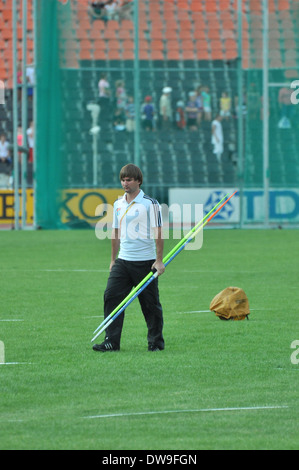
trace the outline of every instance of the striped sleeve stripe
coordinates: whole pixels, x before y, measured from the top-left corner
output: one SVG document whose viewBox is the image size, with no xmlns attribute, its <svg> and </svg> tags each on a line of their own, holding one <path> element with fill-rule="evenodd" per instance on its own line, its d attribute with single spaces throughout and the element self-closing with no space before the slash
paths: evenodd
<svg viewBox="0 0 299 470">
<path fill-rule="evenodd" d="M 155 220 L 155 226 L 157 227 L 161 227 L 162 225 L 162 219 L 161 215 L 160 206 L 157 200 L 149 197 L 149 196 L 146 195 L 142 196 L 146 199 L 151 201 L 153 205 L 153 208 Z"/>
</svg>

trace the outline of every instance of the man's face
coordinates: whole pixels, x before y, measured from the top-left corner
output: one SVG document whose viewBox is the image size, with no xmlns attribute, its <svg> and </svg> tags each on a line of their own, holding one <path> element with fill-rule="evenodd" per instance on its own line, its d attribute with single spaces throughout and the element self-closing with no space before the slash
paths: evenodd
<svg viewBox="0 0 299 470">
<path fill-rule="evenodd" d="M 140 182 L 139 181 L 129 177 L 126 177 L 121 180 L 121 182 L 122 186 L 125 192 L 130 194 L 138 191 L 140 186 Z"/>
</svg>

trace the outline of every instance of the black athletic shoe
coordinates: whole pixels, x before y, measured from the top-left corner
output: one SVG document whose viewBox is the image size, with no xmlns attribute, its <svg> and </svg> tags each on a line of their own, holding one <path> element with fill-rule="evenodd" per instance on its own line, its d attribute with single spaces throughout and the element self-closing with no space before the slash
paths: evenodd
<svg viewBox="0 0 299 470">
<path fill-rule="evenodd" d="M 163 350 L 165 348 L 161 347 L 160 347 L 154 344 L 149 344 L 148 347 L 148 351 L 153 351 L 151 352 Z"/>
<path fill-rule="evenodd" d="M 114 345 L 114 344 L 107 340 L 104 341 L 104 342 L 100 344 L 96 344 L 93 346 L 93 350 L 96 351 L 102 352 L 113 351 L 119 351 L 120 349 L 120 348 Z"/>
</svg>

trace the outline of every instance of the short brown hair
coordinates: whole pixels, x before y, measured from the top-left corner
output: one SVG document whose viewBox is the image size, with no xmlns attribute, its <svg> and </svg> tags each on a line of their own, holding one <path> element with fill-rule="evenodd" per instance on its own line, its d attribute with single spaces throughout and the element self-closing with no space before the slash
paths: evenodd
<svg viewBox="0 0 299 470">
<path fill-rule="evenodd" d="M 142 184 L 143 180 L 143 175 L 139 167 L 133 164 L 130 163 L 126 165 L 120 170 L 119 179 L 121 180 L 125 178 L 132 178 L 135 180 L 140 182 L 140 186 Z"/>
</svg>

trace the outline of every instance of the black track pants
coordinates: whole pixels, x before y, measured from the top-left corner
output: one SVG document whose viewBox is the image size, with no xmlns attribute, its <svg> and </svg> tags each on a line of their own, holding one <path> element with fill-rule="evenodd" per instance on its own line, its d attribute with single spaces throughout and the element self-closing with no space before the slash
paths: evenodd
<svg viewBox="0 0 299 470">
<path fill-rule="evenodd" d="M 133 287 L 137 286 L 151 270 L 151 267 L 155 260 L 143 261 L 129 261 L 117 259 L 110 273 L 106 289 L 104 295 L 104 314 L 105 318 L 118 306 L 131 291 Z M 163 325 L 163 313 L 159 298 L 158 283 L 158 279 L 155 279 L 148 285 L 138 297 L 143 314 L 147 325 L 148 330 L 147 343 L 157 346 L 161 349 L 164 349 L 164 341 L 162 333 Z M 118 346 L 120 345 L 121 335 L 125 312 L 121 313 L 106 330 L 106 338 Z"/>
</svg>

